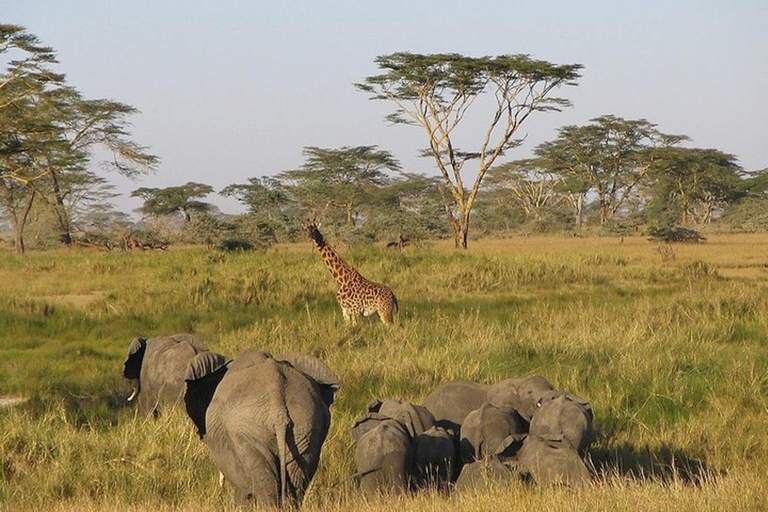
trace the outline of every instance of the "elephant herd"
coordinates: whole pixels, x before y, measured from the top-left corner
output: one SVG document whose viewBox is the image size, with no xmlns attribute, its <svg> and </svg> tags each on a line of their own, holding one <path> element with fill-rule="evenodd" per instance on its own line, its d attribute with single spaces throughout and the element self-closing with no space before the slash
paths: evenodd
<svg viewBox="0 0 768 512">
<path fill-rule="evenodd" d="M 205 348 L 192 334 L 133 339 L 122 371 L 134 390 L 128 400 L 137 402 L 141 414 L 157 415 L 162 407 L 184 402 L 187 413 L 224 479 L 233 486 L 236 500 L 271 506 L 299 504 L 318 466 L 321 450 L 330 426 L 330 407 L 340 386 L 339 379 L 327 365 L 315 357 L 297 353 L 273 355 L 263 351 L 246 350 L 233 360 Z M 593 414 L 589 403 L 571 394 L 556 390 L 541 376 L 506 380 L 490 385 L 463 381 L 446 383 L 433 391 L 420 406 L 401 399 L 373 401 L 352 427 L 355 449 L 356 476 L 364 493 L 398 492 L 428 487 L 446 488 L 451 484 L 457 489 L 472 487 L 490 477 L 500 481 L 532 478 L 537 481 L 577 484 L 591 478 L 582 458 L 591 442 Z"/>
<path fill-rule="evenodd" d="M 593 434 L 593 414 L 589 403 L 571 394 L 556 390 L 541 375 L 522 379 L 512 378 L 490 385 L 464 381 L 446 383 L 434 390 L 425 400 L 424 405 L 415 405 L 401 399 L 371 402 L 366 413 L 353 426 L 352 433 L 357 443 L 355 457 L 358 477 L 364 492 L 405 491 L 427 486 L 443 488 L 453 481 L 455 490 L 471 488 L 490 479 L 506 482 L 531 479 L 544 483 L 579 484 L 591 479 L 590 473 L 582 459 L 588 448 Z"/>
</svg>

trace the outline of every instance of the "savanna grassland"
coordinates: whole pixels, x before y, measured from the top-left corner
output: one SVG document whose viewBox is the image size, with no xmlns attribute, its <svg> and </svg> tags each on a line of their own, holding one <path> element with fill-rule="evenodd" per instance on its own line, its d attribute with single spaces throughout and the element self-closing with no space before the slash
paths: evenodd
<svg viewBox="0 0 768 512">
<path fill-rule="evenodd" d="M 233 357 L 249 346 L 275 352 L 304 351 L 324 359 L 341 378 L 343 386 L 332 409 L 332 424 L 318 472 L 303 503 L 306 510 L 618 510 L 765 510 L 768 503 L 768 235 L 712 235 L 704 245 L 677 245 L 665 252 L 643 238 L 524 238 L 474 242 L 468 252 L 455 251 L 443 242 L 399 252 L 374 247 L 340 252 L 370 279 L 388 284 L 401 299 L 400 326 L 390 329 L 371 317 L 356 327 L 345 326 L 334 298 L 335 285 L 309 243 L 275 247 L 264 253 L 221 253 L 198 248 L 174 248 L 166 252 L 37 251 L 24 257 L 0 252 L 0 396 L 29 398 L 24 404 L 0 408 L 0 507 L 10 510 L 217 510 L 231 507 L 230 490 L 218 488 L 217 472 L 185 413 L 173 410 L 156 420 L 141 418 L 124 402 L 130 391 L 120 372 L 130 338 L 192 331 L 212 349 Z M 597 480 L 582 489 L 541 487 L 529 484 L 503 489 L 492 487 L 469 495 L 424 494 L 362 503 L 352 481 L 354 448 L 349 428 L 371 399 L 401 396 L 418 403 L 441 382 L 460 379 L 488 382 L 534 374 L 545 375 L 555 386 L 591 400 L 599 432 L 590 453 Z"/>
</svg>

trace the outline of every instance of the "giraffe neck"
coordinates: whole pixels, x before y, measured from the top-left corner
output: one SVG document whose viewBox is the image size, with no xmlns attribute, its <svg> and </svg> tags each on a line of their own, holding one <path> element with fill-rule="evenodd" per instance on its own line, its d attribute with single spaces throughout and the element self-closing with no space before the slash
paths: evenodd
<svg viewBox="0 0 768 512">
<path fill-rule="evenodd" d="M 320 248 L 321 255 L 325 264 L 336 282 L 340 285 L 347 283 L 351 280 L 356 279 L 359 275 L 359 273 L 340 258 L 332 248 L 327 245 L 325 245 Z"/>
</svg>

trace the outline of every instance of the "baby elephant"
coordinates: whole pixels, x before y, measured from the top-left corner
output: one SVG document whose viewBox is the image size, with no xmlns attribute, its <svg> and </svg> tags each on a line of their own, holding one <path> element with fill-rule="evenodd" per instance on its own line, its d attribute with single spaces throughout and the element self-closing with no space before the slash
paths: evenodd
<svg viewBox="0 0 768 512">
<path fill-rule="evenodd" d="M 531 419 L 530 428 L 530 434 L 539 436 L 560 435 L 575 449 L 580 453 L 584 453 L 591 444 L 593 415 L 590 403 L 569 393 L 564 393 L 557 391 L 549 391 L 537 403 L 538 408 Z"/>
<path fill-rule="evenodd" d="M 406 428 L 400 421 L 390 418 L 386 418 L 376 413 L 368 413 L 378 415 L 374 428 L 364 431 L 357 441 L 355 453 L 355 461 L 360 481 L 360 487 L 365 494 L 372 495 L 391 492 L 396 493 L 406 492 L 410 484 L 409 479 L 413 469 L 413 450 L 411 437 Z"/>
<path fill-rule="evenodd" d="M 467 415 L 472 411 L 480 407 L 486 400 L 487 385 L 468 381 L 457 381 L 444 384 L 435 389 L 424 401 L 424 405 L 434 416 L 436 425 L 451 431 L 457 438 L 462 424 Z"/>
<path fill-rule="evenodd" d="M 247 349 L 234 362 L 212 352 L 199 354 L 188 365 L 185 376 L 187 390 L 184 396 L 188 414 L 195 424 L 200 436 L 206 443 L 214 461 L 225 478 L 234 486 L 236 501 L 254 500 L 259 507 L 298 505 L 318 466 L 321 449 L 330 426 L 330 406 L 339 384 L 338 378 L 323 362 L 310 356 L 295 354 L 272 357 L 269 353 Z"/>
<path fill-rule="evenodd" d="M 129 403 L 138 396 L 139 411 L 143 414 L 158 414 L 162 405 L 172 405 L 180 402 L 184 392 L 184 374 L 188 363 L 198 354 L 208 350 L 191 334 L 176 334 L 171 336 L 147 338 L 138 337 L 133 339 L 129 346 L 128 354 L 124 363 L 123 376 L 131 382 L 133 392 L 128 399 Z"/>
<path fill-rule="evenodd" d="M 442 427 L 432 427 L 413 438 L 414 454 L 414 469 L 417 485 L 421 487 L 434 487 L 438 489 L 442 489 L 457 476 L 460 469 L 454 436 Z"/>
<path fill-rule="evenodd" d="M 516 411 L 498 408 L 488 403 L 484 404 L 467 415 L 461 427 L 460 450 L 462 461 L 466 463 L 484 459 L 494 455 L 499 445 L 510 435 L 521 434 L 526 431 L 527 424 Z"/>
</svg>

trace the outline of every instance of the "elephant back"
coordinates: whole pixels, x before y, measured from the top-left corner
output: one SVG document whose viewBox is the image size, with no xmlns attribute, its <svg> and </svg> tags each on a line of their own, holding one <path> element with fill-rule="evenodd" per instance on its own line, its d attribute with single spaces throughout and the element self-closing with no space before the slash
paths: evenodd
<svg viewBox="0 0 768 512">
<path fill-rule="evenodd" d="M 317 383 L 292 365 L 273 358 L 268 352 L 247 350 L 226 366 L 225 373 L 212 396 L 204 420 L 206 430 L 205 439 L 214 460 L 224 476 L 235 488 L 238 495 L 259 497 L 283 488 L 281 473 L 286 470 L 285 488 L 287 501 L 299 501 L 318 466 L 321 448 L 330 426 L 330 412 L 323 400 Z M 264 453 L 271 453 L 265 462 Z"/>
<path fill-rule="evenodd" d="M 530 425 L 530 433 L 538 436 L 553 435 L 562 435 L 578 452 L 584 452 L 588 447 L 591 441 L 592 431 L 592 413 L 588 403 L 570 394 L 559 393 L 558 395 L 551 394 L 546 400 L 538 402 L 541 404 L 533 415 Z"/>
<path fill-rule="evenodd" d="M 433 415 L 437 425 L 446 428 L 458 436 L 461 425 L 468 414 L 482 405 L 486 399 L 487 385 L 468 381 L 457 381 L 444 384 L 435 389 L 424 401 L 424 405 Z"/>
<path fill-rule="evenodd" d="M 330 407 L 333 402 L 334 395 L 341 385 L 339 377 L 331 370 L 329 366 L 319 359 L 315 357 L 305 354 L 292 352 L 275 356 L 275 360 L 286 362 L 302 373 L 316 382 L 320 387 L 324 402 Z"/>
<path fill-rule="evenodd" d="M 589 471 L 570 443 L 561 436 L 551 435 L 542 436 L 534 435 L 528 435 L 523 442 L 517 454 L 517 460 L 521 468 L 529 472 L 537 483 L 555 483 L 573 485 L 583 484 L 592 478 Z"/>
<path fill-rule="evenodd" d="M 329 366 L 319 359 L 309 355 L 298 353 L 286 353 L 274 357 L 276 360 L 290 363 L 295 368 L 314 380 L 319 384 L 334 387 L 337 389 L 340 387 L 340 378 L 331 370 Z"/>
</svg>

